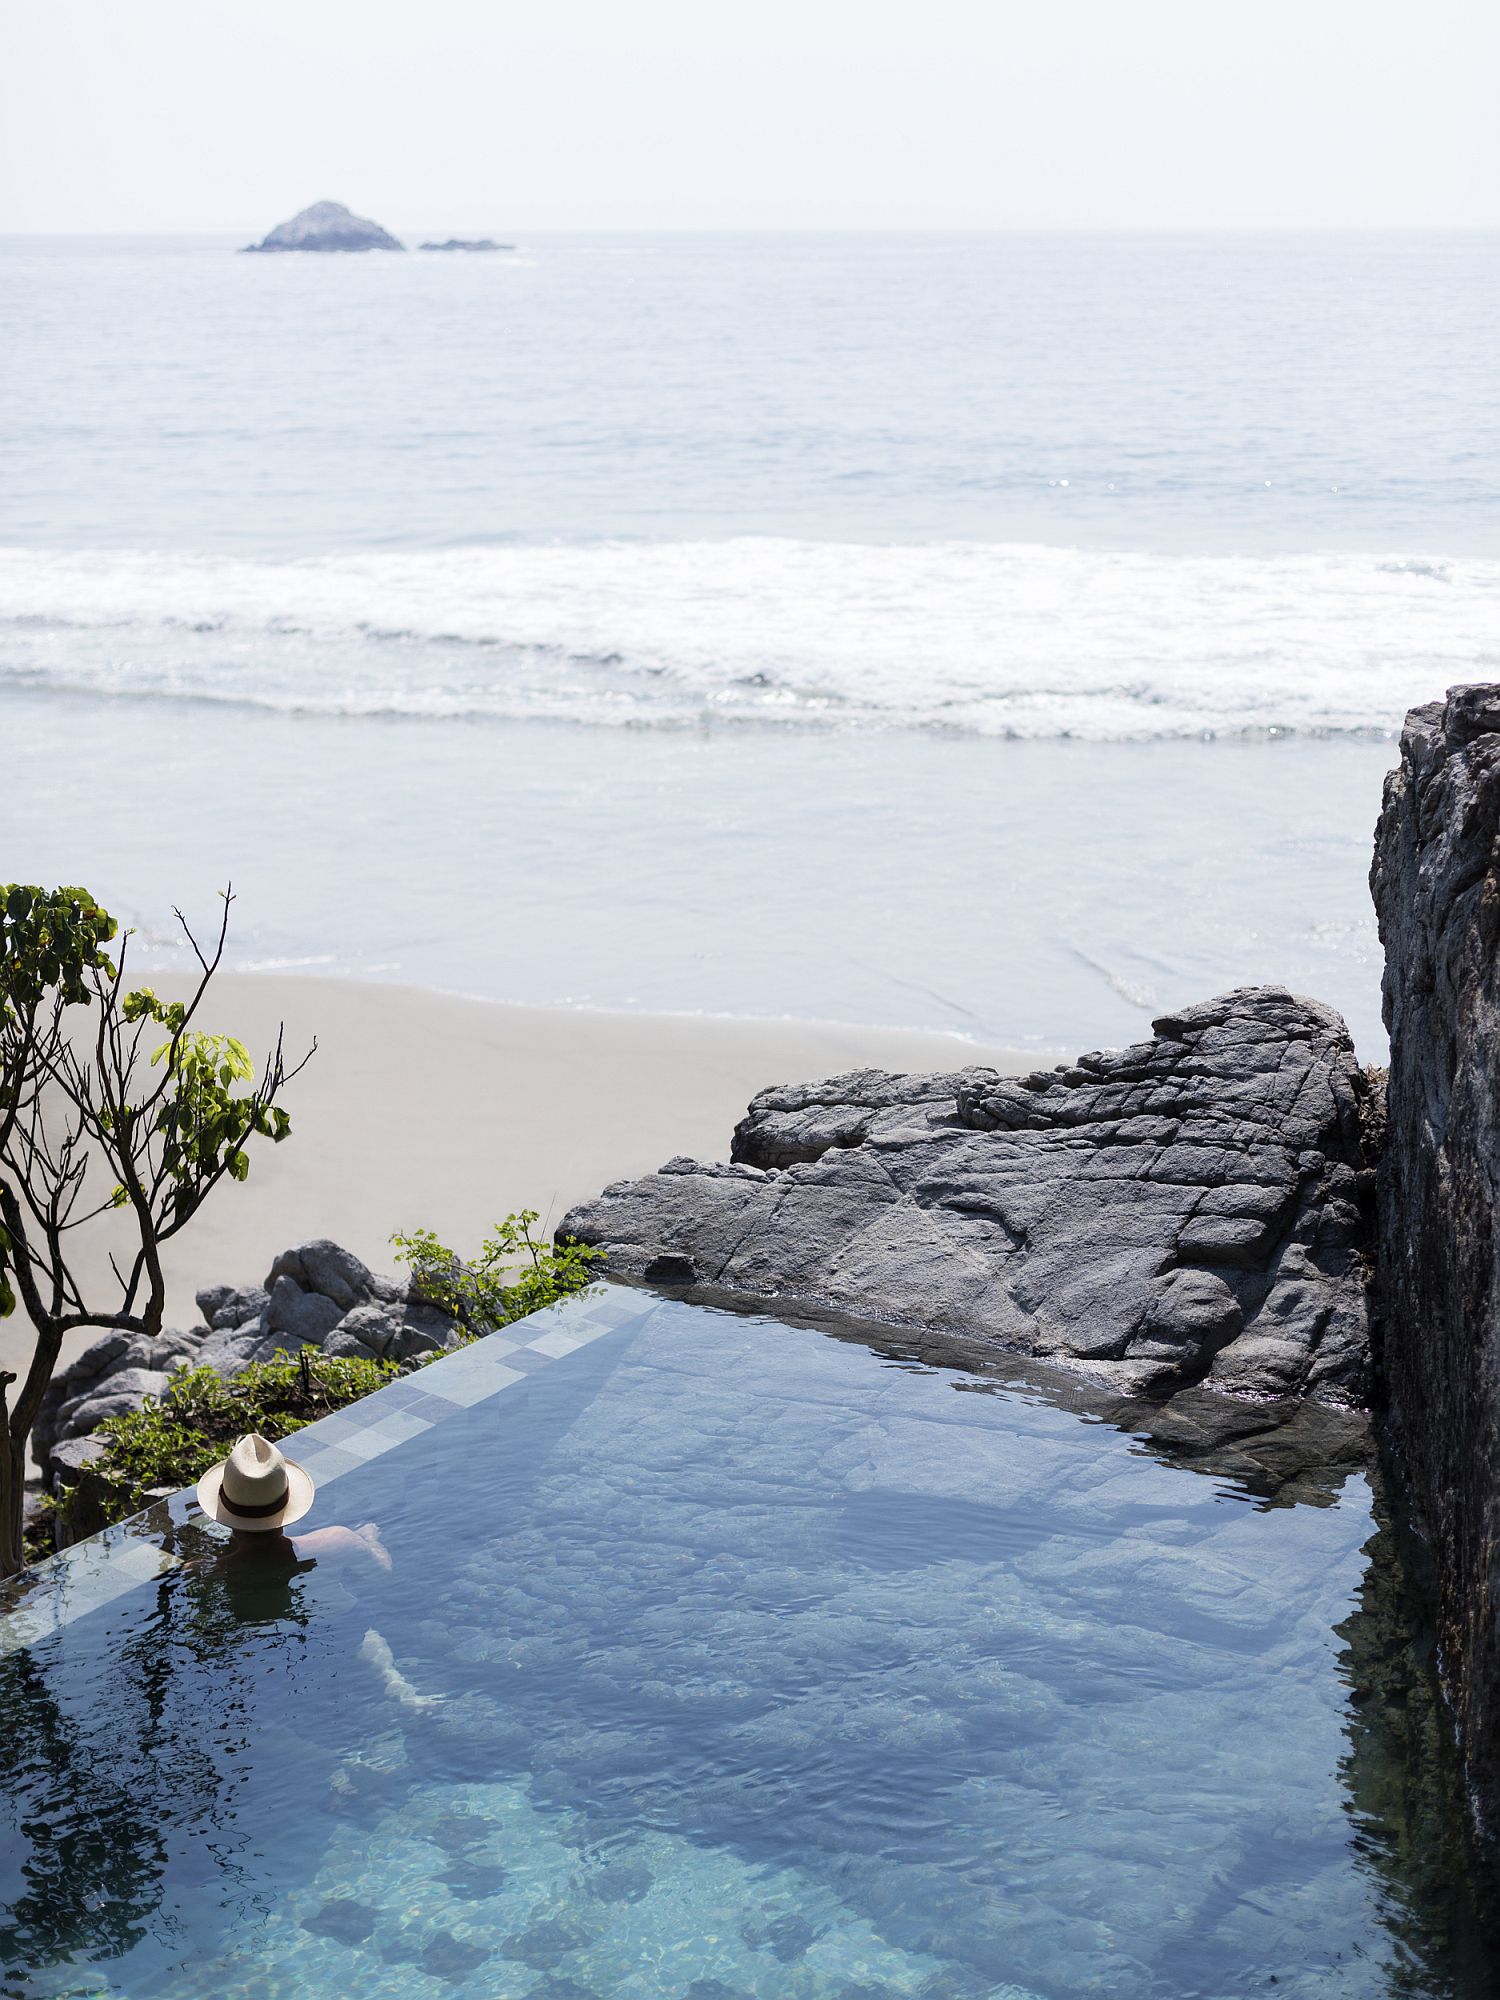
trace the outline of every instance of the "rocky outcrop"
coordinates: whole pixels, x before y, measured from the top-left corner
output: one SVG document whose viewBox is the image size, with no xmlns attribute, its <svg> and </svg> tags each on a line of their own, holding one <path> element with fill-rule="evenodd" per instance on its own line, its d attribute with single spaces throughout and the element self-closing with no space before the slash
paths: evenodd
<svg viewBox="0 0 1500 2000">
<path fill-rule="evenodd" d="M 566 1216 L 558 1233 L 608 1248 L 612 1274 L 836 1308 L 871 1319 L 980 1338 L 1075 1368 L 1125 1394 L 1165 1394 L 1195 1382 L 1240 1395 L 1360 1402 L 1366 1390 L 1371 1124 L 1379 1107 L 1341 1019 L 1330 1009 L 1270 987 L 1238 991 L 1155 1022 L 1152 1040 L 1016 1079 L 983 1067 L 920 1077 L 869 1071 L 760 1093 L 736 1131 L 730 1165 L 674 1159 L 653 1176 L 615 1185 Z"/>
<path fill-rule="evenodd" d="M 354 215 L 344 204 L 321 200 L 274 228 L 260 243 L 244 246 L 251 253 L 296 252 L 358 252 L 371 250 L 404 251 L 405 246 L 377 223 Z"/>
<path fill-rule="evenodd" d="M 451 238 L 441 242 L 431 241 L 422 243 L 418 248 L 425 252 L 448 252 L 473 253 L 494 252 L 513 249 L 514 245 L 498 243 L 490 239 L 463 239 Z"/>
<path fill-rule="evenodd" d="M 1379 1319 L 1375 1355 L 1386 1455 L 1431 1557 L 1441 1662 L 1473 1797 L 1490 1832 L 1500 1834 L 1500 685 L 1454 688 L 1445 702 L 1412 710 L 1403 733 L 1400 766 L 1388 778 L 1371 881 L 1385 951 L 1384 1010 L 1391 1041 L 1388 1150 L 1379 1175 Z"/>
<path fill-rule="evenodd" d="M 107 1418 L 140 1408 L 148 1397 L 161 1397 L 177 1369 L 210 1366 L 227 1379 L 281 1351 L 292 1354 L 311 1347 L 335 1357 L 408 1361 L 457 1346 L 465 1335 L 459 1324 L 416 1294 L 410 1281 L 373 1273 L 351 1252 L 324 1238 L 284 1251 L 272 1265 L 263 1285 L 208 1287 L 195 1298 L 204 1323 L 187 1330 L 165 1332 L 153 1341 L 107 1332 L 52 1380 L 33 1429 L 32 1448 L 45 1477 L 70 1474 L 73 1464 L 61 1448 L 90 1435 Z"/>
</svg>

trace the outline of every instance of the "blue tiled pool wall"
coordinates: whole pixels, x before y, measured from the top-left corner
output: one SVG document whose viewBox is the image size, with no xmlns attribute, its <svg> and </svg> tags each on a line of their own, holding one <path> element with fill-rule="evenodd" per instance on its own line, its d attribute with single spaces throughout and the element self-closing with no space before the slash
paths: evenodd
<svg viewBox="0 0 1500 2000">
<path fill-rule="evenodd" d="M 205 1839 L 295 1862 L 293 1911 L 269 1909 L 255 1864 L 223 1876 L 221 1991 L 235 1992 L 233 1941 L 252 1920 L 289 1929 L 282 1992 L 333 1992 L 377 1942 L 395 1993 L 611 1994 L 641 1956 L 637 1928 L 664 1894 L 697 1932 L 727 1906 L 740 1912 L 718 1976 L 658 1989 L 703 1995 L 1208 1993 L 1237 1920 L 1251 1954 L 1258 1936 L 1223 1852 L 1166 1882 L 1155 1845 L 1201 1784 L 1206 1741 L 1222 1783 L 1240 1769 L 1249 1802 L 1267 1749 L 1319 1776 L 1317 1739 L 1331 1747 L 1339 1778 L 1236 1847 L 1249 1890 L 1279 1897 L 1276 1937 L 1306 1931 L 1306 1974 L 1266 1990 L 1311 1995 L 1387 1992 L 1331 1962 L 1326 1942 L 1366 1922 L 1413 1962 L 1412 1994 L 1458 1992 L 1432 1941 L 1474 1932 L 1451 1864 L 1451 1826 L 1432 1785 L 1412 1782 L 1442 1735 L 1421 1718 L 1389 1558 L 1361 1570 L 1359 1512 L 1327 1508 L 1318 1547 L 1348 1581 L 1349 1615 L 1324 1638 L 1358 1677 L 1351 1706 L 1302 1686 L 1317 1635 L 1300 1632 L 1283 1714 L 1214 1715 L 1212 1688 L 1166 1690 L 1178 1712 L 1155 1748 L 1158 1782 L 1121 1813 L 1117 1763 L 1143 1746 L 1113 1742 L 1109 1721 L 1139 1697 L 1140 1639 L 1123 1592 L 1119 1631 L 1067 1616 L 1067 1578 L 1050 1576 L 1050 1626 L 1007 1624 L 986 1586 L 998 1538 L 1011 1565 L 1057 1565 L 1050 1507 L 950 1492 L 930 1524 L 975 1588 L 933 1582 L 931 1537 L 847 1462 L 828 1466 L 824 1491 L 756 1490 L 745 1410 L 774 1398 L 777 1328 L 733 1329 L 754 1387 L 724 1400 L 722 1439 L 692 1435 L 706 1371 L 733 1375 L 727 1337 L 691 1361 L 649 1350 L 654 1300 L 615 1288 L 479 1362 L 477 1347 L 301 1434 L 298 1446 L 338 1519 L 408 1513 L 440 1494 L 441 1537 L 397 1552 L 394 1575 L 355 1587 L 314 1571 L 258 1624 L 252 1671 L 225 1673 L 245 1612 L 196 1592 L 187 1631 L 180 1579 L 158 1581 L 159 1617 L 125 1641 L 119 1761 L 90 1751 L 89 1687 L 62 1701 L 25 1652 L 5 1676 L 29 1740 L 73 1741 L 83 1840 L 56 1864 L 96 1887 L 99 1908 L 80 1907 L 81 1941 L 107 1953 L 147 1920 L 154 1887 Z M 70 1551 L 53 1592 L 54 1623 L 122 1608 L 162 1565 L 200 1540 L 176 1501 L 99 1552 Z M 1154 1491 L 1115 1519 L 1111 1543 L 1143 1533 L 1167 1559 L 1244 1509 L 1213 1482 L 1157 1471 Z M 841 1380 L 798 1347 L 778 1420 L 836 1452 Z M 411 1683 L 448 1699 L 392 1718 L 352 1659 L 368 1620 L 389 1629 Z M 1189 1656 L 1261 1643 L 1209 1593 L 1174 1607 L 1181 1630 L 1155 1634 Z M 129 1815 L 131 1795 L 162 1795 L 157 1745 L 196 1741 L 166 1815 Z M 257 1799 L 256 1772 L 275 1733 L 303 1794 Z M 1109 1482 L 1132 1446 L 1095 1433 L 1073 1467 Z M 1102 1880 L 1139 1869 L 1124 1925 L 1098 1916 Z M 498 1473 L 492 1412 L 500 1392 L 526 1419 Z M 382 1902 L 394 1882 L 423 1950 L 405 1959 Z M 611 1464 L 593 1427 L 627 1422 L 639 1463 Z M 465 1467 L 485 1462 L 490 1484 L 484 1533 L 465 1504 Z M 201 1953 L 178 1985 L 78 1986 L 82 1992 L 201 1992 Z M 1077 1425 L 1039 1408 L 1037 1451 L 1065 1448 Z M 1078 1715 L 1057 1703 L 1059 1662 L 1089 1690 Z M 1037 1795 L 1053 1799 L 1055 1851 L 1037 1849 Z M 864 1578 L 857 1613 L 837 1600 L 852 1557 Z M 960 1872 L 926 1845 L 936 1833 L 970 1857 Z M 1337 1863 L 1350 1826 L 1363 1850 L 1356 1870 Z M 715 1512 L 732 1459 L 737 1467 L 730 1518 Z M 338 1934 L 380 1909 L 364 1940 Z M 1082 1589 L 1098 1608 L 1098 1564 Z"/>
</svg>

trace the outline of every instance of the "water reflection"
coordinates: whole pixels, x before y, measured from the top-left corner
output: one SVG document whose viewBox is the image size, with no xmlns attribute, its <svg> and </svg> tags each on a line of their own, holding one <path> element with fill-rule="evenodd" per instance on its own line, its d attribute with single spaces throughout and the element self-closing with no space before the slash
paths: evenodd
<svg viewBox="0 0 1500 2000">
<path fill-rule="evenodd" d="M 1380 1919 L 1389 1939 L 1384 1974 L 1391 2000 L 1428 2000 L 1428 1995 L 1480 2000 L 1500 1990 L 1500 1873 L 1495 1855 L 1477 1851 L 1469 1837 L 1460 1769 L 1433 1659 L 1433 1640 L 1423 1593 L 1412 1578 L 1420 1560 L 1376 1488 L 1377 1531 L 1366 1546 L 1368 1562 L 1355 1611 L 1335 1629 L 1343 1642 L 1339 1664 L 1349 1686 L 1348 1753 L 1340 1766 L 1356 1852 L 1381 1888 Z"/>
<path fill-rule="evenodd" d="M 0 1783 L 16 1806 L 20 1887 L 0 1917 L 0 1960 L 10 1992 L 29 1973 L 80 1957 L 109 1959 L 123 1955 L 143 1939 L 156 1911 L 166 1859 L 156 1785 L 138 1788 L 100 1755 L 94 1718 L 70 1718 L 53 1694 L 47 1677 L 28 1652 L 0 1661 L 0 1714 L 4 1717 L 6 1752 Z M 137 1717 L 149 1723 L 153 1672 L 135 1648 L 121 1660 L 121 1725 L 128 1729 Z"/>
<path fill-rule="evenodd" d="M 785 1314 L 775 1324 L 806 1328 L 866 1348 L 899 1366 L 950 1373 L 959 1392 L 1017 1395 L 1129 1434 L 1143 1455 L 1230 1483 L 1265 1506 L 1333 1505 L 1350 1474 L 1372 1469 L 1375 1456 L 1370 1426 L 1363 1413 L 1296 1399 L 1251 1401 L 1189 1387 L 1165 1402 L 1105 1392 L 1073 1373 L 955 1336 L 878 1327 L 831 1311 Z M 764 1305 L 727 1294 L 707 1294 L 700 1286 L 691 1295 L 752 1318 L 764 1317 Z"/>
<path fill-rule="evenodd" d="M 20 1885 L 0 1912 L 0 1964 L 11 1982 L 75 1960 L 115 1959 L 140 1945 L 160 1922 L 162 1885 L 180 1835 L 196 1831 L 213 1842 L 216 1870 L 234 1873 L 234 1820 L 247 1771 L 257 1683 L 269 1669 L 265 1636 L 249 1658 L 237 1609 L 210 1586 L 180 1587 L 176 1579 L 134 1594 L 129 1620 L 112 1620 L 111 1644 L 63 1663 L 55 1642 L 0 1657 L 0 1728 L 6 1747 L 0 1782 L 13 1822 L 4 1875 L 14 1869 Z M 290 1598 L 281 1614 L 292 1631 L 306 1620 Z M 187 1669 L 211 1661 L 212 1685 Z"/>
</svg>

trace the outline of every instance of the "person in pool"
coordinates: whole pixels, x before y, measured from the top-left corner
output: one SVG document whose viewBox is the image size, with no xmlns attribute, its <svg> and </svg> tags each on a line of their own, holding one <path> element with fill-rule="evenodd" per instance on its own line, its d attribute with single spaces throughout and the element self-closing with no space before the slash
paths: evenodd
<svg viewBox="0 0 1500 2000">
<path fill-rule="evenodd" d="M 227 1458 L 208 1470 L 197 1483 L 196 1496 L 203 1514 L 232 1530 L 228 1544 L 204 1568 L 205 1574 L 221 1578 L 252 1619 L 274 1618 L 286 1611 L 290 1579 L 324 1559 L 369 1561 L 388 1573 L 394 1564 L 373 1520 L 353 1529 L 335 1524 L 292 1537 L 285 1531 L 311 1511 L 317 1489 L 310 1474 L 257 1432 L 239 1438 Z M 388 1695 L 408 1706 L 428 1707 L 441 1698 L 421 1696 L 395 1665 L 390 1646 L 377 1630 L 369 1628 L 359 1648 L 359 1656 L 377 1672 Z"/>
</svg>

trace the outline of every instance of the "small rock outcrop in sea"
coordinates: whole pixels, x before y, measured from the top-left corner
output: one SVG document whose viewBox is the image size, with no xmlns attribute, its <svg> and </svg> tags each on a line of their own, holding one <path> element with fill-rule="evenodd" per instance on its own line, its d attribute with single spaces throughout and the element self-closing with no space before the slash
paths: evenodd
<svg viewBox="0 0 1500 2000">
<path fill-rule="evenodd" d="M 354 215 L 344 204 L 321 200 L 274 228 L 260 243 L 243 246 L 250 253 L 291 252 L 354 252 L 372 250 L 404 251 L 405 246 L 377 223 Z"/>
<path fill-rule="evenodd" d="M 151 1340 L 109 1331 L 55 1377 L 44 1398 L 33 1432 L 33 1452 L 46 1477 L 64 1446 L 93 1432 L 105 1419 L 140 1408 L 148 1396 L 162 1396 L 175 1370 L 209 1365 L 228 1378 L 281 1349 L 292 1355 L 309 1346 L 335 1357 L 407 1359 L 452 1348 L 464 1338 L 460 1325 L 417 1295 L 410 1281 L 373 1273 L 353 1253 L 323 1238 L 284 1251 L 273 1263 L 262 1285 L 210 1287 L 195 1296 L 204 1323 L 183 1331 L 166 1331 Z"/>
<path fill-rule="evenodd" d="M 1438 1649 L 1471 1792 L 1490 1833 L 1500 1836 L 1500 685 L 1453 688 L 1446 701 L 1413 709 L 1402 734 L 1400 767 L 1388 777 L 1370 879 L 1385 949 L 1384 1010 L 1391 1041 L 1388 1150 L 1379 1175 L 1380 1238 L 1375 1362 L 1386 1455 L 1425 1542 L 1435 1585 Z"/>
<path fill-rule="evenodd" d="M 1365 1397 L 1375 1087 L 1357 1064 L 1344 1021 L 1330 1009 L 1269 986 L 1237 991 L 1155 1022 L 1152 1040 L 1016 1079 L 983 1067 L 923 1077 L 868 1071 L 760 1093 L 735 1132 L 731 1165 L 676 1158 L 651 1177 L 617 1184 L 569 1213 L 557 1233 L 609 1248 L 611 1274 L 833 1307 L 874 1320 L 976 1337 L 1075 1368 L 1123 1393 L 1160 1395 L 1196 1382 L 1233 1394 L 1359 1402 Z"/>
<path fill-rule="evenodd" d="M 425 252 L 458 252 L 462 253 L 491 252 L 514 249 L 514 245 L 502 244 L 490 239 L 465 239 L 451 238 L 441 242 L 424 242 L 418 247 Z"/>
</svg>

